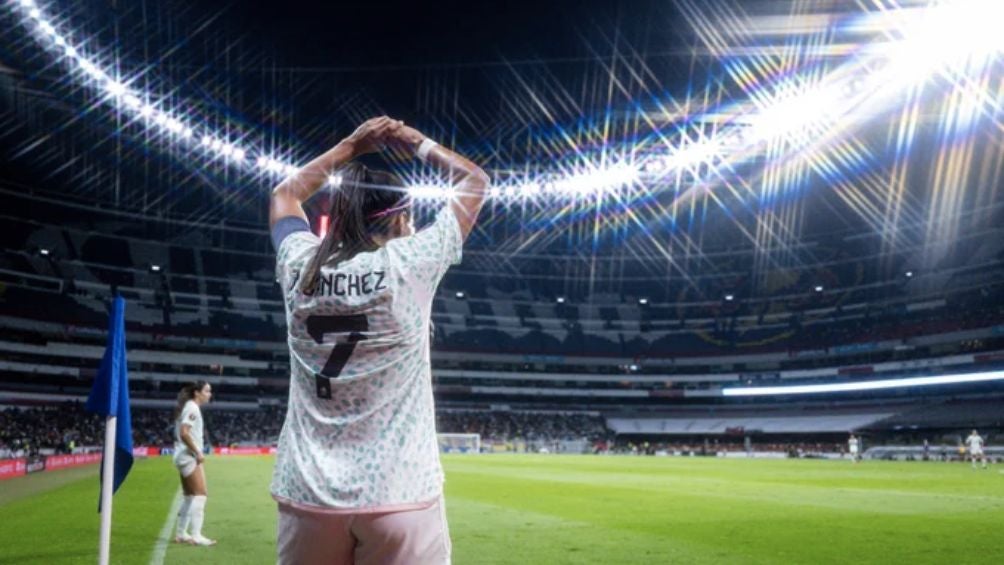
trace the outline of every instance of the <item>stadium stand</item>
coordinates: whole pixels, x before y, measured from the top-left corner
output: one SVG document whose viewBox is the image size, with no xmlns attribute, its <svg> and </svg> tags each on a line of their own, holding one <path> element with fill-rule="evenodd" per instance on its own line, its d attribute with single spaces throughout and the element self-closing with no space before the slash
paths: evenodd
<svg viewBox="0 0 1004 565">
<path fill-rule="evenodd" d="M 446 280 L 434 305 L 433 365 L 441 432 L 479 433 L 487 440 L 588 440 L 591 444 L 616 435 L 634 438 L 683 435 L 714 437 L 735 434 L 782 437 L 791 433 L 833 435 L 859 429 L 891 431 L 905 425 L 941 430 L 979 424 L 1000 430 L 997 399 L 986 400 L 980 409 L 950 386 L 935 393 L 920 390 L 907 402 L 897 391 L 846 395 L 837 403 L 800 402 L 779 407 L 760 401 L 721 398 L 722 387 L 841 382 L 992 370 L 1004 366 L 1004 229 L 969 233 L 957 252 L 925 272 L 910 270 L 912 249 L 904 245 L 891 258 L 876 240 L 849 232 L 827 233 L 797 246 L 807 260 L 800 266 L 769 272 L 766 286 L 744 275 L 753 260 L 753 249 L 733 246 L 703 253 L 704 265 L 692 279 L 653 276 L 640 265 L 618 263 L 626 272 L 615 289 L 601 279 L 590 293 L 564 292 L 562 285 L 575 260 L 555 253 L 520 256 L 519 278 L 500 277 L 481 268 L 500 262 L 489 252 L 474 249 Z M 137 444 L 169 442 L 171 400 L 182 382 L 204 378 L 219 391 L 209 424 L 214 444 L 272 443 L 278 435 L 288 375 L 282 306 L 273 278 L 271 250 L 262 229 L 192 225 L 168 219 L 144 217 L 144 230 L 119 228 L 113 213 L 83 204 L 70 205 L 11 193 L 0 257 L 0 403 L 18 406 L 82 401 L 102 354 L 109 296 L 116 291 L 126 297 L 130 369 L 137 417 Z M 4 439 L 6 450 L 25 444 L 59 450 L 73 436 L 78 446 L 93 440 L 83 420 L 46 423 L 47 434 Z M 57 413 L 34 408 L 5 413 L 46 420 Z M 81 205 L 88 211 L 86 223 L 73 214 Z M 36 213 L 19 215 L 16 209 L 29 206 Z"/>
</svg>

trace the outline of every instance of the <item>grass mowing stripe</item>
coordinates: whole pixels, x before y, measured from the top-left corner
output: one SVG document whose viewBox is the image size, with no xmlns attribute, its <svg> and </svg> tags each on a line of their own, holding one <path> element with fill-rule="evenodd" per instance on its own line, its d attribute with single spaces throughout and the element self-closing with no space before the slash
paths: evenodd
<svg viewBox="0 0 1004 565">
<path fill-rule="evenodd" d="M 0 506 L 0 563 L 93 564 L 97 558 L 100 517 L 97 511 L 99 484 L 95 474 L 45 492 L 11 502 Z M 172 495 L 178 487 L 178 480 L 168 457 L 165 461 L 137 459 L 128 477 L 114 497 L 111 551 L 111 561 L 117 565 L 147 565 L 165 513 L 170 506 Z"/>
<path fill-rule="evenodd" d="M 203 535 L 219 542 L 210 548 L 180 544 L 168 544 L 165 564 L 229 564 L 238 563 L 242 565 L 265 564 L 274 565 L 276 561 L 276 534 L 277 516 L 276 503 L 270 498 L 269 485 L 275 458 L 264 456 L 236 456 L 232 457 L 209 457 L 204 464 L 208 490 Z"/>
<path fill-rule="evenodd" d="M 696 564 L 887 563 L 1004 563 L 1004 544 L 995 543 L 1004 517 L 1004 479 L 997 471 L 973 471 L 964 465 L 913 463 L 738 460 L 690 458 L 502 455 L 474 456 L 443 456 L 446 477 L 446 503 L 455 565 L 616 564 L 692 563 Z M 276 509 L 267 489 L 274 460 L 266 457 L 214 457 L 206 462 L 209 491 L 205 534 L 220 541 L 210 549 L 167 543 L 164 564 L 274 564 Z M 0 563 L 94 563 L 97 539 L 97 480 L 92 478 L 0 506 Z M 112 553 L 114 563 L 147 563 L 178 484 L 170 459 L 139 461 L 117 497 Z"/>
<path fill-rule="evenodd" d="M 541 527 L 522 529 L 519 521 L 499 520 L 488 512 L 466 520 L 477 525 L 451 523 L 457 559 L 484 556 L 489 563 L 574 562 L 568 555 L 570 548 L 590 557 L 579 562 L 630 563 L 638 562 L 741 563 L 838 563 L 847 561 L 885 563 L 901 560 L 917 563 L 958 561 L 958 539 L 993 539 L 995 521 L 1004 518 L 1004 483 L 989 473 L 975 473 L 962 466 L 915 463 L 894 464 L 872 463 L 855 466 L 829 461 L 734 461 L 714 459 L 614 458 L 562 456 L 446 457 L 448 509 L 462 509 L 465 501 L 507 507 L 507 514 L 546 514 L 556 518 L 592 522 L 596 527 L 579 536 L 539 534 Z M 1004 562 L 1004 548 L 989 543 L 970 562 Z M 465 535 L 480 533 L 473 548 Z"/>
<path fill-rule="evenodd" d="M 180 487 L 175 496 L 157 540 L 149 564 L 152 565 L 162 565 L 166 554 L 167 548 L 173 527 L 182 502 L 182 491 Z"/>
<path fill-rule="evenodd" d="M 40 494 L 83 479 L 89 477 L 96 477 L 101 466 L 96 464 L 75 468 L 71 468 L 32 474 L 0 482 L 0 507 L 16 500 Z"/>
</svg>

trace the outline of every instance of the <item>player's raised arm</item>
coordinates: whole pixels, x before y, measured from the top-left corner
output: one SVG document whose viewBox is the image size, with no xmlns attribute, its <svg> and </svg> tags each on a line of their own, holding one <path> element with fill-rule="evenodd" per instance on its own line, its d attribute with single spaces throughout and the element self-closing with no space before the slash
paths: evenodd
<svg viewBox="0 0 1004 565">
<path fill-rule="evenodd" d="M 368 120 L 358 127 L 355 131 L 332 148 L 284 180 L 273 189 L 270 204 L 269 224 L 271 229 L 281 218 L 294 217 L 307 221 L 302 204 L 324 186 L 332 172 L 342 165 L 361 155 L 378 151 L 383 140 L 386 136 L 401 127 L 402 123 L 385 116 Z"/>
<path fill-rule="evenodd" d="M 389 134 L 388 141 L 395 142 L 419 158 L 428 162 L 449 175 L 454 186 L 454 193 L 451 204 L 460 226 L 463 239 L 467 238 L 474 226 L 490 185 L 490 178 L 480 167 L 468 159 L 433 141 L 417 130 L 408 126 L 402 126 Z"/>
</svg>

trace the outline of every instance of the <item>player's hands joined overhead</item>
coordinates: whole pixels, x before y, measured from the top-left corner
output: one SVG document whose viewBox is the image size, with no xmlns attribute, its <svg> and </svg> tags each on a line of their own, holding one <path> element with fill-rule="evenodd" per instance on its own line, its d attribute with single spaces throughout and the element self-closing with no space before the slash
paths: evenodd
<svg viewBox="0 0 1004 565">
<path fill-rule="evenodd" d="M 387 139 L 404 126 L 402 121 L 392 119 L 386 116 L 382 116 L 365 121 L 350 135 L 342 142 L 351 145 L 353 157 L 357 157 L 365 154 L 378 152 L 382 150 Z"/>
<path fill-rule="evenodd" d="M 403 121 L 401 127 L 389 132 L 386 143 L 393 148 L 403 150 L 409 155 L 413 156 L 426 136 L 414 128 L 403 124 Z"/>
</svg>

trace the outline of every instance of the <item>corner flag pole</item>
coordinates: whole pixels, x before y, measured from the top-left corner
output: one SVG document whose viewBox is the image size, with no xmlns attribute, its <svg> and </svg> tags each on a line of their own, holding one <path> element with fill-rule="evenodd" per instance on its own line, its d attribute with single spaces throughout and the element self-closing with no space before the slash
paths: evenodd
<svg viewBox="0 0 1004 565">
<path fill-rule="evenodd" d="M 102 465 L 102 475 L 101 498 L 100 504 L 101 512 L 99 547 L 99 565 L 108 565 L 110 556 L 110 544 L 112 517 L 112 505 L 114 486 L 114 465 L 116 444 L 117 416 L 107 416 L 106 421 L 103 461 L 107 463 Z"/>
<path fill-rule="evenodd" d="M 126 478 L 133 464 L 133 453 L 125 333 L 125 301 L 120 295 L 113 298 L 110 318 L 108 344 L 86 405 L 87 411 L 105 416 L 106 425 L 101 468 L 99 506 L 100 516 L 99 565 L 109 565 L 110 551 L 113 495 Z"/>
</svg>

